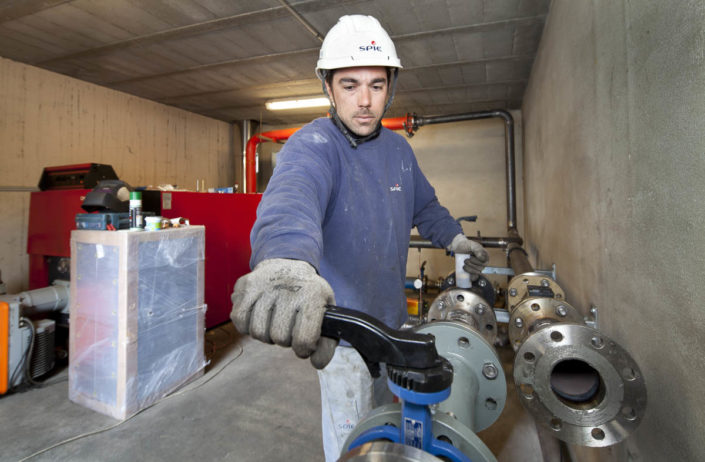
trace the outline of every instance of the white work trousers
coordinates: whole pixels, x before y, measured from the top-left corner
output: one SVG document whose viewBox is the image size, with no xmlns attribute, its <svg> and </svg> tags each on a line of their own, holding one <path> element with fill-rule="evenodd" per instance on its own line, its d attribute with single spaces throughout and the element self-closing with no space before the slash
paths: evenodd
<svg viewBox="0 0 705 462">
<path fill-rule="evenodd" d="M 330 363 L 322 370 L 318 371 L 321 393 L 322 423 L 322 433 L 325 458 L 326 462 L 334 462 L 339 459 L 346 439 L 359 421 L 363 419 L 368 412 L 379 406 L 393 402 L 394 397 L 387 387 L 385 370 L 376 380 L 372 378 L 363 359 L 353 347 L 338 346 Z"/>
</svg>

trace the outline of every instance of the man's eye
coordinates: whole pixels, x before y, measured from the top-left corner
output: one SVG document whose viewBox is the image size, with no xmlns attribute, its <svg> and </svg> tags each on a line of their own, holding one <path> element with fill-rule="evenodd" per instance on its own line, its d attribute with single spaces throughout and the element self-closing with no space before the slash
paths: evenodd
<svg viewBox="0 0 705 462">
<path fill-rule="evenodd" d="M 343 88 L 348 91 L 350 91 L 354 89 L 354 86 L 350 85 L 351 86 L 344 86 Z"/>
</svg>

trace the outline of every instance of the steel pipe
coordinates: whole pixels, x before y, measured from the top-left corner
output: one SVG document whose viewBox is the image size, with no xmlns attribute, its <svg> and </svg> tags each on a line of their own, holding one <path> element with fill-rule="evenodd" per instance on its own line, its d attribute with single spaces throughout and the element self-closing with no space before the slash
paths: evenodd
<svg viewBox="0 0 705 462">
<path fill-rule="evenodd" d="M 486 248 L 507 248 L 510 244 L 515 243 L 519 245 L 523 242 L 521 237 L 518 236 L 514 237 L 478 237 L 468 236 L 468 238 L 481 244 Z M 423 248 L 438 249 L 439 247 L 435 246 L 431 241 L 423 239 L 417 236 L 412 236 L 409 245 L 410 248 Z"/>
</svg>

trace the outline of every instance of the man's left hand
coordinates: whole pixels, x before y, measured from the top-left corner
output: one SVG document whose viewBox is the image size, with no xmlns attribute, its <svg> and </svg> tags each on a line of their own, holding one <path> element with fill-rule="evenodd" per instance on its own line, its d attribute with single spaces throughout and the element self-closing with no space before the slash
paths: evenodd
<svg viewBox="0 0 705 462">
<path fill-rule="evenodd" d="M 469 239 L 463 234 L 457 234 L 447 249 L 455 253 L 467 254 L 471 255 L 464 262 L 463 269 L 470 274 L 471 281 L 476 281 L 489 261 L 489 256 L 486 250 L 478 243 Z"/>
</svg>

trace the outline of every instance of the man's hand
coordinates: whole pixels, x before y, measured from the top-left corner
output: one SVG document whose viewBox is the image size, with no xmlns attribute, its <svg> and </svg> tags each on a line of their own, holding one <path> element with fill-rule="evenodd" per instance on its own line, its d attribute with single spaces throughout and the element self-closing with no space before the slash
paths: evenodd
<svg viewBox="0 0 705 462">
<path fill-rule="evenodd" d="M 292 348 L 298 357 L 311 359 L 311 363 L 318 369 L 325 367 L 333 356 L 337 341 L 329 338 L 320 336 L 323 317 L 328 304 L 335 305 L 334 291 L 325 280 L 319 276 L 311 265 L 304 261 L 284 259 L 269 259 L 261 262 L 248 274 L 238 279 L 231 297 L 233 305 L 231 318 L 239 332 L 250 335 L 258 340 Z"/>
<path fill-rule="evenodd" d="M 489 257 L 487 251 L 478 243 L 469 239 L 463 234 L 457 234 L 454 238 L 448 248 L 451 252 L 471 255 L 464 262 L 463 269 L 470 274 L 471 281 L 476 281 L 489 261 Z"/>
</svg>

